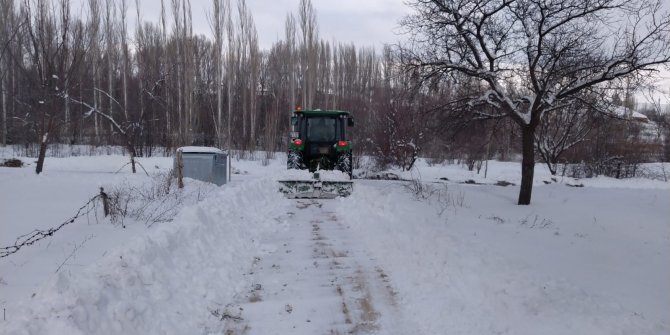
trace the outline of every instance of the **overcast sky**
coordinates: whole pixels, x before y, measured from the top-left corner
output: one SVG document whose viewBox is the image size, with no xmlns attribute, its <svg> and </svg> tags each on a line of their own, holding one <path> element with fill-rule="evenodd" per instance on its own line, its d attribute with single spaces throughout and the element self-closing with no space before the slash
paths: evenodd
<svg viewBox="0 0 670 335">
<path fill-rule="evenodd" d="M 398 22 L 409 10 L 402 0 L 312 0 L 313 5 L 317 12 L 320 34 L 323 39 L 344 42 L 352 42 L 359 46 L 381 46 L 385 43 L 394 43 L 398 41 Z M 297 13 L 299 0 L 248 0 L 248 4 L 255 18 L 261 46 L 268 46 L 279 38 L 283 38 L 284 32 L 284 23 L 286 15 L 290 11 Z"/>
<path fill-rule="evenodd" d="M 352 42 L 359 46 L 373 46 L 380 47 L 386 43 L 394 43 L 398 41 L 398 21 L 410 11 L 402 0 L 312 0 L 313 5 L 317 12 L 320 36 L 324 39 L 347 43 Z M 291 11 L 297 16 L 299 0 L 247 0 L 247 4 L 253 15 L 259 37 L 259 41 L 261 49 L 269 49 L 273 42 L 284 38 L 284 24 L 286 16 Z M 211 30 L 207 18 L 212 9 L 212 0 L 191 0 L 193 19 L 193 28 L 195 33 L 211 36 Z M 158 22 L 160 14 L 160 0 L 140 0 L 141 14 L 144 21 Z M 134 29 L 135 21 L 135 0 L 128 0 L 128 6 L 129 27 Z M 172 16 L 169 7 L 170 0 L 165 0 L 167 16 Z M 231 4 L 236 13 L 237 0 L 231 0 Z M 82 4 L 86 0 L 74 0 L 73 5 Z"/>
<path fill-rule="evenodd" d="M 320 37 L 327 40 L 348 43 L 352 42 L 358 46 L 373 46 L 380 48 L 385 44 L 396 43 L 404 37 L 400 35 L 399 20 L 411 11 L 403 0 L 312 0 L 312 4 L 316 10 Z M 284 38 L 284 24 L 287 13 L 292 12 L 297 16 L 299 0 L 247 0 L 247 4 L 253 15 L 259 37 L 260 48 L 268 50 L 273 43 Z M 193 28 L 195 33 L 211 36 L 211 30 L 207 18 L 212 9 L 212 0 L 191 0 L 193 16 Z M 160 14 L 160 0 L 140 0 L 142 20 L 158 22 Z M 670 88 L 670 73 L 663 70 L 657 81 L 663 91 L 668 92 Z M 128 0 L 129 9 L 128 13 L 131 36 L 135 23 L 135 0 Z M 170 0 L 165 0 L 167 13 L 170 18 L 171 13 L 169 6 Z M 75 0 L 72 4 L 76 7 L 78 1 L 80 6 L 86 0 Z M 236 7 L 237 0 L 230 0 L 236 14 Z M 645 98 L 640 95 L 637 101 L 644 102 Z M 81 9 L 85 13 L 87 9 Z"/>
</svg>

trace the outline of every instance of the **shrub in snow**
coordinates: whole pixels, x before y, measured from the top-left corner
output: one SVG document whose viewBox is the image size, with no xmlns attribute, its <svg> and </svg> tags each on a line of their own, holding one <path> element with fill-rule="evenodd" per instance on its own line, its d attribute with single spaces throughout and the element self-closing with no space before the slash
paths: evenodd
<svg viewBox="0 0 670 335">
<path fill-rule="evenodd" d="M 12 167 L 19 168 L 23 166 L 24 165 L 22 161 L 18 159 L 14 158 L 10 159 L 4 160 L 1 166 L 6 167 Z"/>
<path fill-rule="evenodd" d="M 440 184 L 424 183 L 419 179 L 413 179 L 405 184 L 405 189 L 411 193 L 415 200 L 419 200 L 421 201 L 425 200 L 430 203 L 434 203 L 438 209 L 438 214 L 440 215 L 450 208 L 462 207 L 466 206 L 465 199 L 465 194 L 461 191 L 455 193 L 450 191 L 447 184 Z"/>
<path fill-rule="evenodd" d="M 506 187 L 507 186 L 513 186 L 516 184 L 503 180 L 498 180 L 495 185 L 498 186 Z"/>
<path fill-rule="evenodd" d="M 172 171 L 155 174 L 149 182 L 138 186 L 133 186 L 128 183 L 124 183 L 113 187 L 108 195 L 109 199 L 110 220 L 114 224 L 119 224 L 123 226 L 126 218 L 130 218 L 142 222 L 150 226 L 158 222 L 171 221 L 183 206 L 199 202 L 216 188 L 214 185 L 193 180 L 189 183 L 192 187 L 178 189 L 172 176 Z"/>
</svg>

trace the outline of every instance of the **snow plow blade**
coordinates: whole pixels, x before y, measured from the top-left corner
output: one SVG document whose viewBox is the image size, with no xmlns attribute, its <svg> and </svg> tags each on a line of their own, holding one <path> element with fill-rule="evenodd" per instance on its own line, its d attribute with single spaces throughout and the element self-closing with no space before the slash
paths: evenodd
<svg viewBox="0 0 670 335">
<path fill-rule="evenodd" d="M 353 191 L 353 182 L 351 181 L 309 180 L 279 180 L 280 187 L 279 189 L 287 198 L 298 199 L 332 199 L 338 197 L 345 197 L 350 195 Z"/>
</svg>

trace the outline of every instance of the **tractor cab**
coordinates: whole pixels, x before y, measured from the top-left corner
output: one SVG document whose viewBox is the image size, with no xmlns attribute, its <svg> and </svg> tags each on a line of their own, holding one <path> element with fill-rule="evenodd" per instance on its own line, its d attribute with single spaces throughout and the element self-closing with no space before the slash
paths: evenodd
<svg viewBox="0 0 670 335">
<path fill-rule="evenodd" d="M 352 172 L 352 145 L 347 135 L 347 127 L 353 126 L 353 119 L 349 112 L 333 110 L 318 110 L 296 110 L 291 117 L 292 132 L 289 145 L 287 167 L 291 169 L 307 169 L 312 172 L 319 170 L 339 170 L 351 176 Z"/>
</svg>

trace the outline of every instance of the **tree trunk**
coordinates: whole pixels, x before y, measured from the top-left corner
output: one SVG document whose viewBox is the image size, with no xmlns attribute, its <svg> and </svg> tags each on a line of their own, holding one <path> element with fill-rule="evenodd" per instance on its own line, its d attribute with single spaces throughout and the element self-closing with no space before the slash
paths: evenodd
<svg viewBox="0 0 670 335">
<path fill-rule="evenodd" d="M 297 106 L 296 97 L 295 57 L 295 30 L 296 32 L 295 20 L 292 14 L 288 14 L 286 19 L 285 28 L 286 39 L 287 47 L 287 55 L 289 82 L 289 87 L 290 91 L 289 96 L 289 110 L 291 111 L 295 110 Z"/>
<path fill-rule="evenodd" d="M 183 159 L 182 152 L 178 150 L 176 153 L 176 167 L 175 165 L 176 173 L 177 180 L 178 182 L 178 186 L 180 189 L 184 188 L 183 177 Z"/>
<path fill-rule="evenodd" d="M 518 205 L 529 205 L 531 201 L 535 162 L 534 151 L 534 139 L 535 127 L 523 126 L 522 129 L 522 174 L 520 190 L 518 201 Z"/>
<path fill-rule="evenodd" d="M 100 129 L 98 117 L 97 113 L 95 114 L 94 115 L 94 124 L 95 144 L 96 146 L 100 144 Z M 98 101 L 98 93 L 94 89 L 93 94 L 93 105 L 96 110 L 98 110 L 99 106 Z M 97 75 L 97 71 L 95 65 L 96 60 L 94 63 L 93 76 L 94 88 L 98 87 Z"/>
<path fill-rule="evenodd" d="M 172 148 L 171 135 L 171 118 L 170 120 L 171 112 L 170 113 L 171 100 L 169 94 L 170 90 L 165 90 L 165 104 L 166 106 L 164 110 L 165 124 L 164 144 L 166 148 Z M 161 44 L 166 46 L 167 42 L 166 16 L 164 0 L 161 0 L 161 13 L 160 17 L 161 33 Z M 167 54 L 160 54 L 158 58 L 162 68 L 161 72 L 166 71 L 164 67 L 166 67 L 169 62 L 169 58 Z"/>
<path fill-rule="evenodd" d="M 129 122 L 128 107 L 128 73 L 127 73 L 129 61 L 129 55 L 127 39 L 127 23 L 126 25 L 127 4 L 126 0 L 122 0 L 121 3 L 120 13 L 121 17 L 121 45 L 122 51 L 121 58 L 122 56 L 121 69 L 122 78 L 123 100 L 123 104 L 125 120 L 127 122 Z"/>
<path fill-rule="evenodd" d="M 109 102 L 108 100 L 109 108 L 109 115 L 111 116 L 115 115 L 113 113 L 114 102 L 113 93 L 113 66 L 111 58 L 112 56 L 111 48 L 112 47 L 108 48 L 108 82 Z M 114 131 L 113 127 L 111 124 L 109 133 L 110 137 L 111 137 Z"/>
<path fill-rule="evenodd" d="M 115 20 L 115 4 L 112 0 L 107 0 L 106 5 L 105 31 L 106 45 L 108 92 L 109 96 L 108 102 L 109 106 L 108 116 L 113 116 L 114 102 L 113 94 L 114 84 L 114 67 L 113 60 L 115 37 L 115 33 L 113 25 L 113 21 Z M 110 124 L 109 132 L 110 138 L 113 134 L 115 128 Z"/>
<path fill-rule="evenodd" d="M 65 135 L 64 138 L 72 138 L 71 125 L 71 120 L 69 100 L 65 98 L 64 105 L 64 122 L 62 131 Z M 65 78 L 65 88 L 64 92 L 65 96 L 69 96 L 69 91 L 68 93 L 69 85 L 69 76 Z M 70 140 L 70 144 L 74 144 L 72 140 Z"/>
<path fill-rule="evenodd" d="M 7 95 L 6 93 L 8 89 L 5 78 L 0 75 L 0 102 L 2 106 L 2 137 L 0 142 L 4 147 L 7 143 L 7 133 L 8 129 L 7 122 L 8 121 L 7 114 Z M 3 75 L 7 76 L 7 72 Z"/>
<path fill-rule="evenodd" d="M 130 156 L 130 160 L 132 172 L 134 175 L 136 172 L 136 163 L 135 158 L 137 157 L 135 147 L 132 142 L 128 141 L 127 140 L 126 145 Z"/>
<path fill-rule="evenodd" d="M 36 163 L 36 174 L 40 174 L 43 170 L 43 166 L 47 149 L 47 145 L 49 133 L 48 134 L 48 130 L 47 133 L 43 134 L 40 140 L 40 146 L 39 150 L 38 159 Z"/>
<path fill-rule="evenodd" d="M 224 15 L 222 15 L 221 8 L 222 2 L 219 0 L 213 0 L 214 15 L 213 13 L 214 21 L 214 57 L 213 59 L 216 73 L 215 76 L 216 102 L 216 127 L 215 125 L 216 133 L 216 144 L 219 148 L 223 148 L 223 117 L 222 112 L 223 108 L 222 93 L 222 73 L 223 75 L 222 66 L 222 51 L 223 27 L 224 23 L 223 21 Z"/>
<path fill-rule="evenodd" d="M 226 150 L 232 150 L 232 141 L 231 136 L 232 128 L 231 124 L 232 120 L 232 97 L 233 71 L 233 52 L 235 43 L 233 38 L 234 32 L 234 26 L 232 20 L 230 0 L 224 0 L 224 8 L 227 9 L 225 22 L 225 30 L 227 34 L 227 45 L 226 56 L 221 65 L 225 67 L 226 95 L 226 101 L 227 105 L 226 112 L 226 116 L 227 120 L 226 125 L 226 134 L 225 138 Z"/>
<path fill-rule="evenodd" d="M 553 159 L 548 163 L 550 172 L 552 176 L 555 176 L 557 172 L 558 166 L 558 161 L 557 159 Z"/>
</svg>

